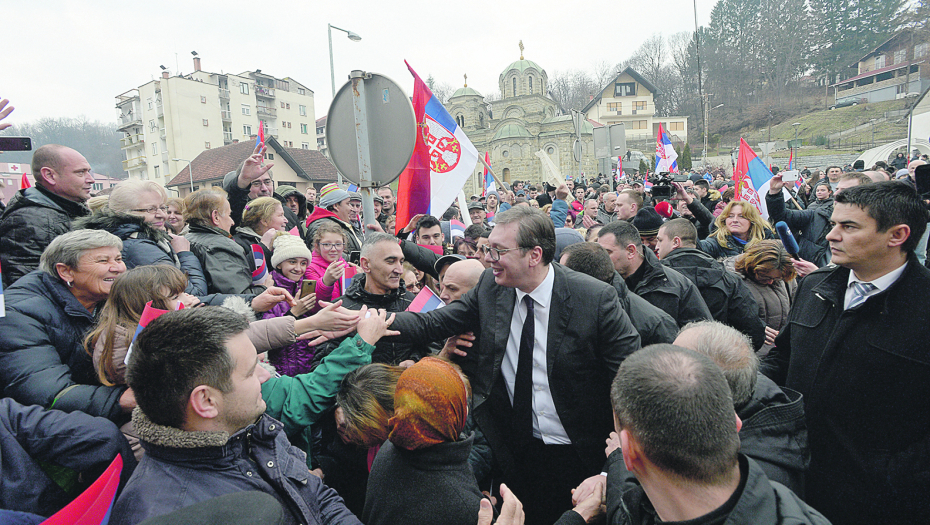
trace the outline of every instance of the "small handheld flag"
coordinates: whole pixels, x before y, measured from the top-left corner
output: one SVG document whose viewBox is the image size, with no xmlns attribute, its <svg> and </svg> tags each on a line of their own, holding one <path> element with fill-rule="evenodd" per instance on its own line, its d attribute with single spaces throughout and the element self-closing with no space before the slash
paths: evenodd
<svg viewBox="0 0 930 525">
<path fill-rule="evenodd" d="M 127 351 L 127 353 L 124 359 L 124 364 L 128 364 L 134 342 L 145 327 L 155 319 L 169 311 L 152 307 L 152 300 L 146 303 L 139 322 Z M 184 307 L 183 303 L 179 302 L 177 310 L 183 309 Z"/>
<path fill-rule="evenodd" d="M 405 311 L 425 313 L 440 308 L 444 305 L 441 299 L 428 287 L 427 288 L 425 285 Z"/>
<path fill-rule="evenodd" d="M 268 272 L 264 252 L 261 246 L 257 244 L 251 244 L 255 269 L 252 272 L 252 285 L 259 285 L 263 284 L 268 274 Z"/>
<path fill-rule="evenodd" d="M 259 147 L 259 145 L 264 146 L 265 142 L 265 134 L 264 129 L 263 120 L 260 120 L 260 123 L 256 140 L 255 148 Z"/>
<path fill-rule="evenodd" d="M 23 189 L 30 188 L 32 185 L 26 173 L 23 173 L 21 179 L 21 189 Z"/>
<path fill-rule="evenodd" d="M 351 264 L 347 264 L 343 275 L 341 279 L 341 287 L 343 294 L 345 294 L 358 272 L 355 266 Z"/>
</svg>

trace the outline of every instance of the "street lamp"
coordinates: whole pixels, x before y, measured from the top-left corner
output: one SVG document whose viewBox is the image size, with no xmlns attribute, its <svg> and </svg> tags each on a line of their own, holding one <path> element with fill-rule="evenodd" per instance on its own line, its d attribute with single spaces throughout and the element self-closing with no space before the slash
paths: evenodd
<svg viewBox="0 0 930 525">
<path fill-rule="evenodd" d="M 798 137 L 798 127 L 799 127 L 801 123 L 797 122 L 796 122 L 791 125 L 794 127 L 795 133 L 795 141 L 797 141 Z"/>
<path fill-rule="evenodd" d="M 871 125 L 871 142 L 870 147 L 874 147 L 875 138 L 875 130 L 874 126 L 876 119 L 871 117 L 870 121 Z"/>
<path fill-rule="evenodd" d="M 704 121 L 705 121 L 705 125 L 704 142 L 702 154 L 702 168 L 706 169 L 706 161 L 708 145 L 709 123 L 710 114 L 711 110 L 720 108 L 724 106 L 723 102 L 713 107 L 709 107 L 709 103 L 705 103 L 705 107 L 706 111 Z M 712 94 L 708 94 L 705 96 L 712 96 Z"/>
<path fill-rule="evenodd" d="M 176 158 L 171 159 L 175 162 L 187 162 L 190 175 L 190 188 L 192 194 L 194 190 L 193 181 L 192 162 L 191 160 Z"/>
<path fill-rule="evenodd" d="M 345 32 L 350 40 L 357 42 L 361 40 L 361 38 L 357 33 L 336 27 L 328 23 L 328 29 L 329 49 L 331 69 L 331 78 L 332 96 L 335 97 L 335 84 L 333 55 L 332 36 L 331 31 L 334 29 Z"/>
</svg>

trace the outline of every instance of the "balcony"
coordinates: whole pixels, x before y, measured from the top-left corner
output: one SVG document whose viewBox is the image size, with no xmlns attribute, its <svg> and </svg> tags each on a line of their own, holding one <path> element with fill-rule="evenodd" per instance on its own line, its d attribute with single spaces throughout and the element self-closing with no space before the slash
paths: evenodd
<svg viewBox="0 0 930 525">
<path fill-rule="evenodd" d="M 275 89 L 263 86 L 256 85 L 254 88 L 256 96 L 267 98 L 275 98 Z"/>
<path fill-rule="evenodd" d="M 146 158 L 144 155 L 135 157 L 122 161 L 124 171 L 129 171 L 135 169 L 143 169 L 146 165 Z"/>
<path fill-rule="evenodd" d="M 230 98 L 230 92 L 228 89 L 222 88 L 218 88 L 219 92 L 219 95 L 221 99 L 229 100 Z"/>
<path fill-rule="evenodd" d="M 132 89 L 116 97 L 116 104 L 117 108 L 127 103 L 140 100 L 140 96 L 137 89 Z"/>
<path fill-rule="evenodd" d="M 162 140 L 165 140 L 166 138 L 166 129 L 164 128 L 159 128 L 159 135 Z"/>
<path fill-rule="evenodd" d="M 158 118 L 163 118 L 164 116 L 164 110 L 163 105 L 160 100 L 156 103 L 156 113 Z"/>
<path fill-rule="evenodd" d="M 231 111 L 223 110 L 221 110 L 221 117 L 223 121 L 231 121 L 232 119 L 231 115 Z"/>
<path fill-rule="evenodd" d="M 257 111 L 258 115 L 267 116 L 267 117 L 276 118 L 276 108 L 264 106 L 257 106 Z"/>
<path fill-rule="evenodd" d="M 144 136 L 141 134 L 133 134 L 124 137 L 120 139 L 121 147 L 122 149 L 126 149 L 134 147 L 144 147 Z"/>
<path fill-rule="evenodd" d="M 162 161 L 164 162 L 168 162 L 169 160 L 169 155 L 167 151 L 163 151 L 161 154 Z"/>
<path fill-rule="evenodd" d="M 278 128 L 274 127 L 268 127 L 266 126 L 265 130 L 266 134 L 274 136 L 276 138 L 278 138 Z"/>
<path fill-rule="evenodd" d="M 223 132 L 224 140 L 224 145 L 228 145 L 233 143 L 233 135 L 231 131 L 225 131 Z"/>
<path fill-rule="evenodd" d="M 118 125 L 117 130 L 122 131 L 127 128 L 134 126 L 141 126 L 142 124 L 141 116 L 137 116 L 130 112 L 129 113 L 120 115 L 117 123 Z"/>
</svg>

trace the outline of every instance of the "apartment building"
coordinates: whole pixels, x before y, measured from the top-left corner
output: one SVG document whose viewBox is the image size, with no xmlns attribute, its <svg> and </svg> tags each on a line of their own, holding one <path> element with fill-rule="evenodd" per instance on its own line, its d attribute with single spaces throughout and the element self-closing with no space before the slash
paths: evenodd
<svg viewBox="0 0 930 525">
<path fill-rule="evenodd" d="M 323 116 L 316 120 L 316 127 L 317 145 L 316 149 L 329 159 L 329 153 L 326 141 L 325 129 L 327 120 L 327 116 Z"/>
<path fill-rule="evenodd" d="M 259 122 L 264 122 L 266 136 L 272 136 L 285 147 L 316 149 L 313 91 L 289 77 L 278 78 L 258 70 L 237 74 L 213 73 L 201 70 L 201 58 L 195 56 L 193 73 L 172 76 L 165 69 L 159 78 L 116 96 L 116 107 L 119 111 L 118 130 L 125 134 L 120 143 L 124 154 L 123 168 L 131 177 L 166 184 L 186 167 L 189 160 L 194 159 L 204 151 L 246 140 L 258 133 Z"/>
<path fill-rule="evenodd" d="M 898 32 L 849 67 L 856 69 L 856 75 L 831 85 L 834 89 L 835 104 L 877 102 L 918 96 L 930 86 L 930 43 L 925 34 L 911 29 L 905 29 Z"/>
</svg>

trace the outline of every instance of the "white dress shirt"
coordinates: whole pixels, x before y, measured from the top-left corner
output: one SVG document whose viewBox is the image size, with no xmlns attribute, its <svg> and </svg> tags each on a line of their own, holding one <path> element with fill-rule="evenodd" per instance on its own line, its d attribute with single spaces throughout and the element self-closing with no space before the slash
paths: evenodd
<svg viewBox="0 0 930 525">
<path fill-rule="evenodd" d="M 551 301 L 555 274 L 554 269 L 549 265 L 548 273 L 542 282 L 529 294 L 516 289 L 516 301 L 510 327 L 510 332 L 502 365 L 502 371 L 510 400 L 513 404 L 514 391 L 522 332 L 527 313 L 527 309 L 523 302 L 523 297 L 529 295 L 534 301 L 534 342 L 532 382 L 533 431 L 534 437 L 542 439 L 545 444 L 572 444 L 558 416 L 549 386 L 547 362 L 547 344 Z"/>
<path fill-rule="evenodd" d="M 870 282 L 875 288 L 864 295 L 867 298 L 880 293 L 892 285 L 903 273 L 907 264 L 906 262 L 902 266 Z M 853 298 L 854 294 L 854 283 L 867 283 L 857 278 L 854 271 L 850 271 L 847 287 L 844 298 L 844 310 L 849 308 L 849 305 Z"/>
</svg>

